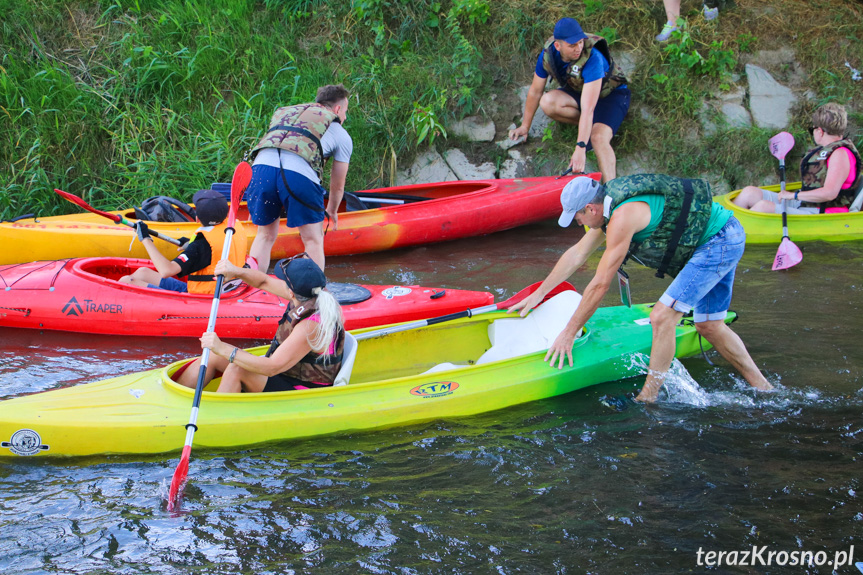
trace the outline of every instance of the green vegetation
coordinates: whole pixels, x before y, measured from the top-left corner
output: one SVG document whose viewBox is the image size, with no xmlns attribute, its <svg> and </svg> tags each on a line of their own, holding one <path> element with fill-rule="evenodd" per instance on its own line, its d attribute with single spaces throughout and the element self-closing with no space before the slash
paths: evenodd
<svg viewBox="0 0 863 575">
<path fill-rule="evenodd" d="M 567 13 L 560 5 L 509 0 L 355 0 L 343 2 L 316 0 L 176 0 L 28 1 L 0 0 L 0 164 L 0 219 L 30 212 L 45 215 L 74 211 L 53 194 L 53 187 L 66 189 L 103 208 L 127 207 L 155 193 L 185 198 L 214 181 L 228 181 L 237 161 L 258 139 L 276 106 L 311 101 L 318 85 L 343 82 L 353 93 L 347 124 L 356 144 L 348 188 L 359 189 L 391 185 L 397 166 L 405 167 L 416 152 L 447 137 L 447 126 L 456 119 L 472 113 L 487 113 L 491 94 L 505 94 L 530 81 L 534 56 L 557 18 L 570 14 L 580 19 L 586 30 L 606 33 L 617 52 L 638 50 L 638 68 L 630 79 L 634 106 L 615 144 L 620 154 L 645 153 L 653 169 L 688 175 L 720 172 L 733 184 L 742 184 L 750 170 L 763 171 L 773 164 L 763 145 L 770 134 L 759 130 L 736 130 L 702 138 L 696 116 L 705 97 L 717 93 L 742 71 L 741 55 L 785 45 L 791 48 L 807 74 L 807 87 L 818 96 L 802 108 L 801 115 L 829 99 L 850 104 L 855 125 L 863 119 L 855 101 L 861 87 L 845 64 L 863 70 L 860 46 L 863 30 L 860 4 L 835 0 L 740 0 L 722 11 L 718 25 L 699 18 L 696 3 L 683 1 L 687 27 L 671 42 L 660 46 L 651 40 L 663 18 L 661 1 L 591 0 Z M 543 137 L 538 161 L 557 169 L 569 160 L 574 133 L 556 126 L 551 139 Z M 806 142 L 802 115 L 793 133 Z M 497 118 L 500 130 L 515 117 Z"/>
</svg>

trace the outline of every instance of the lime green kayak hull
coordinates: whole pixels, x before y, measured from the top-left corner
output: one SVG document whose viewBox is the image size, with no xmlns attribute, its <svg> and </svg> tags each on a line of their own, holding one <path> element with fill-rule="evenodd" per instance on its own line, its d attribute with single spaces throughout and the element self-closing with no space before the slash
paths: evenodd
<svg viewBox="0 0 863 575">
<path fill-rule="evenodd" d="M 350 385 L 311 390 L 252 394 L 221 394 L 213 392 L 214 381 L 203 394 L 194 441 L 195 449 L 224 448 L 400 425 L 427 420 L 458 417 L 497 410 L 644 373 L 645 358 L 637 355 L 648 354 L 652 339 L 648 306 L 600 308 L 574 346 L 575 366 L 558 370 L 543 362 L 545 351 L 478 365 L 473 362 L 490 347 L 488 329 L 490 321 L 511 316 L 499 312 L 360 341 Z M 97 454 L 148 454 L 174 451 L 182 448 L 194 392 L 173 382 L 170 377 L 186 360 L 162 368 L 0 402 L 0 457 L 35 456 L 83 456 Z M 692 323 L 677 327 L 677 357 L 695 354 L 701 349 Z M 421 374 L 441 362 L 464 364 L 468 367 Z"/>
<path fill-rule="evenodd" d="M 788 215 L 788 225 L 789 237 L 795 242 L 817 240 L 837 242 L 863 239 L 863 212 L 846 212 L 832 214 Z M 715 197 L 714 201 L 733 211 L 735 216 L 742 224 L 747 234 L 746 243 L 751 244 L 779 244 L 782 238 L 782 219 L 780 214 L 769 214 L 756 212 L 738 207 L 730 201 L 741 192 L 737 190 L 724 195 Z M 787 184 L 786 190 L 791 191 L 800 190 L 800 182 Z M 769 191 L 780 192 L 780 185 L 762 187 Z"/>
</svg>

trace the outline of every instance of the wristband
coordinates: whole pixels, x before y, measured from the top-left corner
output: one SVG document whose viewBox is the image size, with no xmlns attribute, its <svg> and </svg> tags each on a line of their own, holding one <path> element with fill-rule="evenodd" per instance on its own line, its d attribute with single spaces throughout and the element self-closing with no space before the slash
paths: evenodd
<svg viewBox="0 0 863 575">
<path fill-rule="evenodd" d="M 795 191 L 794 196 L 794 200 L 798 200 L 798 197 L 799 191 Z"/>
<path fill-rule="evenodd" d="M 229 357 L 228 361 L 232 364 L 234 362 L 238 349 L 236 346 L 233 350 Z"/>
<path fill-rule="evenodd" d="M 578 141 L 580 142 L 577 142 L 576 146 L 581 148 L 585 148 L 586 149 L 587 144 L 584 142 Z"/>
</svg>

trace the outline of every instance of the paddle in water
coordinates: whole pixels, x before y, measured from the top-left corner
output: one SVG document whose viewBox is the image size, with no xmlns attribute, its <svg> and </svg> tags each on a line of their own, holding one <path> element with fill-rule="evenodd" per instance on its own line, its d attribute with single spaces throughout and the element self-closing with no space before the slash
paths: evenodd
<svg viewBox="0 0 863 575">
<path fill-rule="evenodd" d="M 783 236 L 772 266 L 773 271 L 791 268 L 802 261 L 802 252 L 789 238 L 787 219 L 787 209 L 786 200 L 782 200 L 781 208 L 783 232 Z M 772 155 L 779 160 L 780 172 L 780 192 L 785 192 L 785 156 L 793 148 L 795 143 L 792 135 L 787 132 L 781 132 L 769 140 L 769 147 Z"/>
<path fill-rule="evenodd" d="M 187 477 L 192 444 L 197 427 L 197 419 L 210 352 L 209 348 L 205 348 L 202 354 L 195 392 L 189 422 L 186 426 L 187 431 L 185 441 L 180 460 L 172 478 L 168 498 L 168 510 L 173 511 L 178 501 L 179 492 Z M 251 166 L 243 160 L 236 168 L 231 182 L 231 199 L 227 220 L 226 237 L 223 247 L 221 259 L 228 259 L 230 251 L 230 246 L 238 209 L 243 193 L 250 183 L 252 174 Z M 214 331 L 224 276 L 219 274 L 216 279 L 216 286 L 206 331 Z"/>
<path fill-rule="evenodd" d="M 501 302 L 433 318 L 406 323 L 391 327 L 383 328 L 355 335 L 356 339 L 359 341 L 398 332 L 414 329 L 462 318 L 466 318 L 511 307 L 536 291 L 541 286 L 542 282 L 537 282 L 519 291 L 508 299 Z M 568 282 L 562 282 L 548 293 L 543 299 L 541 303 L 560 293 L 567 291 L 575 291 L 575 287 Z"/>
<path fill-rule="evenodd" d="M 92 213 L 105 217 L 116 223 L 122 224 L 134 229 L 136 225 L 121 215 L 99 210 L 89 205 L 88 203 L 78 196 L 55 188 L 55 192 L 65 199 Z M 149 234 L 167 242 L 180 246 L 189 241 L 188 238 L 177 239 L 165 235 L 150 229 Z"/>
</svg>

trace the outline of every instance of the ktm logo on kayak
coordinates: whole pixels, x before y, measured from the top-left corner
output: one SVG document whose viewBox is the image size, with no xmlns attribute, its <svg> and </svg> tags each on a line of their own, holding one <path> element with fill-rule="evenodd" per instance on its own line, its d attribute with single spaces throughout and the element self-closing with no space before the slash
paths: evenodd
<svg viewBox="0 0 863 575">
<path fill-rule="evenodd" d="M 93 300 L 87 299 L 83 299 L 83 305 L 73 296 L 65 305 L 62 309 L 62 313 L 68 316 L 81 316 L 85 312 L 119 314 L 123 314 L 123 307 L 121 304 L 105 303 L 98 303 Z"/>
<path fill-rule="evenodd" d="M 457 382 L 446 381 L 448 382 L 435 382 L 418 386 L 410 390 L 411 395 L 427 398 L 440 397 L 451 394 L 460 387 Z"/>
<path fill-rule="evenodd" d="M 62 310 L 62 313 L 68 316 L 79 316 L 83 314 L 83 309 L 74 296 L 65 304 Z"/>
</svg>

